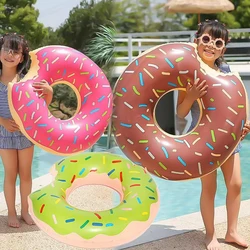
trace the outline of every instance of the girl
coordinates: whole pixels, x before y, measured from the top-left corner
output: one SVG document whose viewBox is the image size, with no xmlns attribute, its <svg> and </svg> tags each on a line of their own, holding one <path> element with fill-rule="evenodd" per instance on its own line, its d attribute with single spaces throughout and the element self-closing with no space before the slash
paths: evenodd
<svg viewBox="0 0 250 250">
<path fill-rule="evenodd" d="M 247 247 L 248 245 L 242 237 L 237 233 L 237 223 L 241 199 L 241 186 L 240 163 L 239 152 L 241 145 L 238 145 L 235 151 L 227 161 L 221 167 L 224 177 L 227 190 L 227 194 L 226 203 L 228 224 L 227 228 L 227 232 L 224 240 L 229 243 L 235 243 L 243 247 Z M 199 25 L 198 31 L 196 35 L 195 43 L 197 43 L 197 47 L 198 53 L 202 60 L 210 67 L 225 73 L 230 72 L 229 66 L 226 64 L 222 64 L 223 59 L 223 55 L 226 49 L 225 47 L 229 40 L 228 31 L 225 26 L 216 20 L 214 21 L 207 20 Z M 215 171 L 210 174 L 201 178 L 202 188 L 200 203 L 200 208 L 206 231 L 205 243 L 208 250 L 217 250 L 221 248 L 215 234 L 214 223 L 214 202 L 217 184 L 217 171 Z M 194 83 L 187 86 L 186 91 L 180 91 L 178 96 L 177 109 L 177 114 L 180 118 L 184 118 L 189 112 L 191 109 L 192 121 L 189 131 L 195 127 L 199 118 L 199 107 L 196 101 L 207 93 L 207 86 L 205 81 L 201 81 L 198 78 Z M 242 140 L 250 129 L 249 123 L 246 123 L 242 135 Z"/>
<path fill-rule="evenodd" d="M 12 118 L 11 115 L 8 104 L 7 90 L 9 82 L 18 82 L 22 77 L 26 69 L 29 59 L 29 51 L 27 42 L 24 37 L 16 34 L 7 34 L 0 38 L 0 154 L 4 167 L 5 174 L 4 179 L 4 192 L 8 210 L 8 225 L 11 227 L 19 227 L 20 225 L 19 220 L 18 222 L 15 206 L 15 189 L 17 174 L 19 174 L 20 180 L 21 212 L 21 218 L 29 225 L 35 224 L 28 213 L 28 205 L 27 198 L 31 191 L 32 180 L 31 175 L 31 169 L 34 147 L 32 143 L 19 131 L 19 127 Z M 47 104 L 49 104 L 52 98 L 53 92 L 52 88 L 44 81 L 42 82 L 33 84 L 34 91 L 39 93 L 39 97 L 44 97 Z"/>
</svg>

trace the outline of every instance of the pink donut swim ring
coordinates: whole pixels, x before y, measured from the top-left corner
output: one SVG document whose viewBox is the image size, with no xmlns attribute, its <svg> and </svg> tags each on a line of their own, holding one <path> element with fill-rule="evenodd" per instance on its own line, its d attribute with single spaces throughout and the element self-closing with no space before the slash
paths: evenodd
<svg viewBox="0 0 250 250">
<path fill-rule="evenodd" d="M 85 55 L 74 49 L 64 46 L 46 46 L 30 52 L 32 64 L 28 73 L 20 82 L 14 84 L 10 84 L 8 94 L 10 110 L 14 119 L 19 126 L 21 131 L 27 138 L 40 147 L 49 152 L 61 155 L 68 155 L 82 151 L 87 149 L 95 143 L 101 136 L 108 124 L 112 111 L 112 91 L 109 83 L 105 75 L 99 67 Z M 77 98 L 78 104 L 76 112 L 74 116 L 66 121 L 56 118 L 50 113 L 44 100 L 38 98 L 36 93 L 33 92 L 32 83 L 37 81 L 46 80 L 50 85 L 61 84 L 67 84 L 75 91 Z"/>
</svg>

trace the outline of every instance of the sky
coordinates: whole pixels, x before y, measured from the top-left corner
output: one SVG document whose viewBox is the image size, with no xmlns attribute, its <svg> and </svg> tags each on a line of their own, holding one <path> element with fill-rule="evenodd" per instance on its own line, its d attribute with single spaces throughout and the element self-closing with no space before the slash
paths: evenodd
<svg viewBox="0 0 250 250">
<path fill-rule="evenodd" d="M 38 20 L 40 22 L 44 24 L 44 26 L 48 27 L 49 26 L 55 29 L 59 27 L 60 23 L 61 24 L 68 18 L 70 10 L 72 10 L 72 8 L 77 6 L 82 1 L 80 0 L 37 0 L 36 5 L 35 3 L 35 8 L 39 10 L 40 14 Z"/>
<path fill-rule="evenodd" d="M 75 7 L 80 4 L 81 0 L 37 0 L 36 5 L 35 3 L 35 8 L 39 10 L 40 14 L 38 20 L 39 22 L 43 23 L 45 27 L 51 27 L 55 29 L 59 27 L 69 16 L 69 12 L 71 11 L 73 7 Z M 167 2 L 167 0 L 155 0 L 155 2 L 161 3 L 163 2 Z"/>
</svg>

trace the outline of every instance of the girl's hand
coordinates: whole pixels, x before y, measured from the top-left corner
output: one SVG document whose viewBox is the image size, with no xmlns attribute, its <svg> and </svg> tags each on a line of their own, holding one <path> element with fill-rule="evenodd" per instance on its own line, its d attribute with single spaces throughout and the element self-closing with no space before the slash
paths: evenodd
<svg viewBox="0 0 250 250">
<path fill-rule="evenodd" d="M 188 83 L 186 90 L 186 97 L 192 101 L 193 102 L 199 98 L 200 98 L 206 94 L 207 92 L 208 85 L 205 85 L 206 81 L 206 80 L 201 81 L 203 82 L 199 82 L 200 80 L 198 77 L 193 84 Z"/>
<path fill-rule="evenodd" d="M 51 102 L 53 97 L 53 88 L 49 85 L 47 81 L 43 80 L 40 82 L 34 82 L 32 86 L 33 86 L 33 91 L 37 93 L 39 98 L 44 98 L 48 106 Z"/>
<path fill-rule="evenodd" d="M 12 132 L 20 131 L 19 127 L 15 122 L 13 119 L 6 118 L 2 118 L 1 123 L 2 125 L 7 131 Z"/>
<path fill-rule="evenodd" d="M 31 85 L 33 86 L 33 91 L 38 93 L 38 97 L 41 98 L 46 96 L 47 95 L 51 95 L 52 97 L 53 93 L 53 90 L 51 86 L 50 86 L 46 80 L 42 80 L 41 82 L 35 82 Z"/>
<path fill-rule="evenodd" d="M 241 139 L 242 141 L 245 137 L 250 131 L 250 121 L 247 121 L 244 125 L 243 130 L 241 135 Z"/>
</svg>

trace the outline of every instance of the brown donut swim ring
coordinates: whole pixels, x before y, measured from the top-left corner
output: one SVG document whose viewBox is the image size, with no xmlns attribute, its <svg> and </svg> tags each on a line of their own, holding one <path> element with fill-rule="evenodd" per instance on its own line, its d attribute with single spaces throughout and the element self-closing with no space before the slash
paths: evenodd
<svg viewBox="0 0 250 250">
<path fill-rule="evenodd" d="M 202 62 L 197 53 L 196 44 L 188 43 L 173 43 L 159 46 L 143 53 L 131 63 L 117 81 L 114 93 L 114 102 L 113 125 L 116 142 L 128 158 L 137 164 L 144 166 L 152 173 L 162 178 L 173 180 L 181 180 L 197 178 L 205 175 L 213 171 L 224 163 L 224 162 L 233 152 L 240 140 L 241 132 L 247 117 L 247 95 L 243 84 L 238 74 L 232 73 L 225 74 L 212 69 Z M 185 89 L 188 81 L 192 82 L 197 78 L 204 79 L 209 86 L 207 94 L 198 101 L 201 109 L 200 119 L 196 127 L 187 134 L 179 136 L 170 135 L 160 128 L 155 119 L 155 107 L 161 96 L 172 90 Z"/>
</svg>

